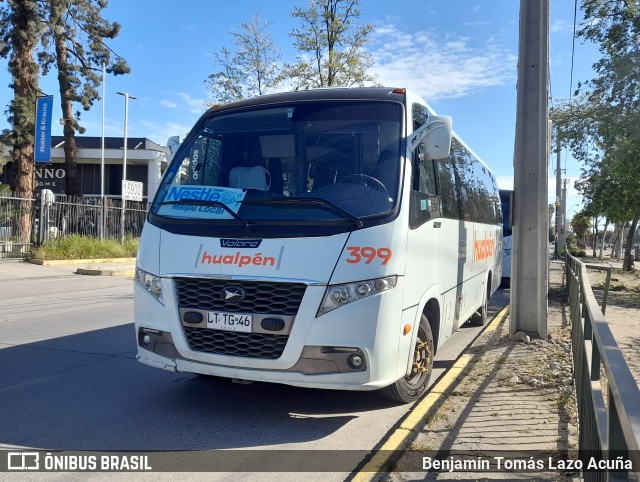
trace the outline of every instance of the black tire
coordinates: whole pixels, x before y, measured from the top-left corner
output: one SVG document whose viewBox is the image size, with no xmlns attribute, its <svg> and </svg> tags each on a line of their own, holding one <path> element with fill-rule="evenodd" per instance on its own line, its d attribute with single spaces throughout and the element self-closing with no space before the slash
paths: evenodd
<svg viewBox="0 0 640 482">
<path fill-rule="evenodd" d="M 471 324 L 475 326 L 485 326 L 487 322 L 488 316 L 488 311 L 489 297 L 490 287 L 491 286 L 487 285 L 487 289 L 484 294 L 482 304 L 476 313 L 473 314 L 470 320 Z"/>
<path fill-rule="evenodd" d="M 421 397 L 426 391 L 433 371 L 433 365 L 434 345 L 432 331 L 426 316 L 422 314 L 414 351 L 414 360 L 411 372 L 409 375 L 397 381 L 393 384 L 381 390 L 382 394 L 388 398 L 401 403 L 410 403 L 415 401 Z"/>
</svg>

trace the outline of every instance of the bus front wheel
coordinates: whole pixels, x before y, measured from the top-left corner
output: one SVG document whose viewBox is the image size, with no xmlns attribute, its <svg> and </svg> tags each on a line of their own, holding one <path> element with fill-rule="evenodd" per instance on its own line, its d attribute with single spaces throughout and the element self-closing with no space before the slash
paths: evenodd
<svg viewBox="0 0 640 482">
<path fill-rule="evenodd" d="M 488 285 L 483 297 L 482 303 L 477 312 L 473 314 L 470 321 L 472 325 L 477 326 L 484 326 L 487 324 L 488 316 L 488 308 L 490 293 L 490 286 Z"/>
<path fill-rule="evenodd" d="M 411 371 L 408 375 L 382 390 L 383 395 L 397 402 L 406 403 L 413 402 L 419 398 L 426 392 L 433 369 L 434 344 L 432 332 L 429 322 L 426 316 L 422 314 L 413 355 Z"/>
</svg>

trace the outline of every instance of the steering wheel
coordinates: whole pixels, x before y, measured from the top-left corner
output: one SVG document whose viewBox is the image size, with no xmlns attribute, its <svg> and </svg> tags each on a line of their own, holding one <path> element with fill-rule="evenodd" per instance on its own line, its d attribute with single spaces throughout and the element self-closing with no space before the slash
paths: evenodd
<svg viewBox="0 0 640 482">
<path fill-rule="evenodd" d="M 353 179 L 359 179 L 358 185 L 359 184 L 366 186 L 375 186 L 378 190 L 383 192 L 389 197 L 389 193 L 384 184 L 379 180 L 371 176 L 364 174 L 352 174 L 346 176 L 338 181 L 340 183 L 347 183 Z"/>
</svg>

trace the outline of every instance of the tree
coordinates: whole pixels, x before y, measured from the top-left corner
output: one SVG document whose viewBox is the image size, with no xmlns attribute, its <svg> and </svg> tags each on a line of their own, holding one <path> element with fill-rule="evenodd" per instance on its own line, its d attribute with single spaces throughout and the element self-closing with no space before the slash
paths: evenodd
<svg viewBox="0 0 640 482">
<path fill-rule="evenodd" d="M 588 214 L 583 211 L 579 211 L 581 212 L 576 213 L 571 221 L 571 226 L 573 230 L 576 234 L 580 242 L 584 245 L 586 245 L 586 234 L 591 226 L 591 222 L 589 214 Z"/>
<path fill-rule="evenodd" d="M 42 39 L 43 48 L 38 55 L 44 74 L 48 73 L 53 65 L 57 68 L 61 102 L 65 160 L 65 190 L 67 195 L 80 195 L 80 186 L 77 170 L 75 132 L 83 133 L 84 129 L 79 124 L 80 112 L 73 113 L 74 103 L 80 103 L 86 112 L 100 96 L 97 90 L 102 80 L 102 65 L 106 65 L 106 71 L 115 75 L 129 73 L 130 69 L 125 60 L 117 55 L 111 60 L 111 52 L 104 40 L 116 38 L 120 30 L 120 25 L 115 22 L 111 23 L 101 17 L 101 10 L 107 6 L 107 0 L 46 0 L 48 11 L 44 12 L 47 29 Z"/>
<path fill-rule="evenodd" d="M 36 97 L 39 91 L 39 68 L 34 58 L 34 52 L 42 31 L 41 17 L 37 0 L 10 0 L 0 10 L 0 55 L 4 58 L 9 57 L 9 69 L 12 79 L 10 86 L 13 90 L 14 96 L 8 106 L 8 120 L 13 129 L 3 132 L 3 142 L 13 146 L 12 157 L 12 188 L 18 197 L 30 198 L 33 190 L 34 174 L 34 134 L 35 126 L 34 109 Z M 17 236 L 24 236 L 31 232 L 31 215 L 25 200 L 20 209 L 21 215 L 17 221 Z"/>
<path fill-rule="evenodd" d="M 375 77 L 367 73 L 373 62 L 370 55 L 363 49 L 373 28 L 373 24 L 359 25 L 355 22 L 360 15 L 360 0 L 310 0 L 307 8 L 295 7 L 291 16 L 301 21 L 302 27 L 294 29 L 290 35 L 294 40 L 294 45 L 300 53 L 297 58 L 297 63 L 284 65 L 282 78 L 290 81 L 298 88 L 337 86 L 362 86 L 370 82 L 375 82 Z"/>
<path fill-rule="evenodd" d="M 248 22 L 240 24 L 240 32 L 230 32 L 234 39 L 235 53 L 224 47 L 214 54 L 214 60 L 221 66 L 221 70 L 209 75 L 205 82 L 206 87 L 211 90 L 213 101 L 211 105 L 229 102 L 268 93 L 274 89 L 278 82 L 278 62 L 281 56 L 281 52 L 278 46 L 272 41 L 270 32 L 266 29 L 269 24 L 267 20 L 261 18 L 258 12 Z"/>
<path fill-rule="evenodd" d="M 583 169 L 583 175 L 582 179 L 576 182 L 575 187 L 582 195 L 587 202 L 585 211 L 593 217 L 593 227 L 595 232 L 593 248 L 593 256 L 596 256 L 597 243 L 599 236 L 599 226 L 601 218 L 605 217 L 605 223 L 600 244 L 600 251 L 599 258 L 602 259 L 603 255 L 604 236 L 609 223 L 621 220 L 626 219 L 627 214 L 625 210 L 620 209 L 620 205 L 614 201 L 618 193 L 616 182 L 606 170 L 606 165 L 604 170 L 599 168 L 593 168 L 588 171 Z"/>
<path fill-rule="evenodd" d="M 583 161 L 587 167 L 587 177 L 598 171 L 606 172 L 612 185 L 617 186 L 614 192 L 610 188 L 608 202 L 616 212 L 616 217 L 626 216 L 622 221 L 631 221 L 632 228 L 636 227 L 640 218 L 640 182 L 635 174 L 640 171 L 640 133 L 637 128 L 640 120 L 640 13 L 636 3 L 623 0 L 583 0 L 585 21 L 579 35 L 585 39 L 597 43 L 602 57 L 593 65 L 598 76 L 578 87 L 579 99 L 556 110 L 556 123 L 563 132 L 564 142 L 570 146 L 575 157 Z M 633 257 L 631 251 L 633 236 L 632 231 L 627 238 L 623 270 L 633 269 Z"/>
<path fill-rule="evenodd" d="M 602 125 L 600 129 L 603 135 L 608 156 L 604 159 L 612 163 L 611 170 L 620 182 L 620 197 L 629 209 L 631 222 L 631 228 L 627 237 L 623 270 L 630 271 L 633 267 L 633 256 L 631 250 L 633 242 L 633 235 L 640 219 L 640 181 L 635 174 L 640 171 L 640 134 L 637 128 L 640 118 L 640 46 L 638 40 L 640 36 L 640 11 L 636 3 L 623 0 L 582 0 L 585 13 L 585 23 L 579 34 L 584 38 L 598 43 L 602 57 L 593 67 L 599 75 L 587 84 L 591 98 L 595 98 L 610 108 L 609 122 Z"/>
</svg>

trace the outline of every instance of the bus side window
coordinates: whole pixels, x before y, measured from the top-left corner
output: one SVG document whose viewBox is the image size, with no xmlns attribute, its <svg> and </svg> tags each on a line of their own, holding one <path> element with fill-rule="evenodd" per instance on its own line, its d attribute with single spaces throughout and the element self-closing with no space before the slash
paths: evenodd
<svg viewBox="0 0 640 482">
<path fill-rule="evenodd" d="M 451 157 L 437 161 L 439 193 L 442 206 L 442 216 L 447 218 L 456 219 L 461 219 L 457 193 L 455 167 Z"/>
<path fill-rule="evenodd" d="M 439 199 L 437 196 L 436 177 L 433 160 L 423 160 L 421 154 L 421 146 L 418 146 L 414 152 L 413 159 L 413 173 L 412 186 L 410 196 L 410 215 L 409 222 L 411 228 L 416 228 L 432 218 L 438 217 L 440 212 Z"/>
</svg>

